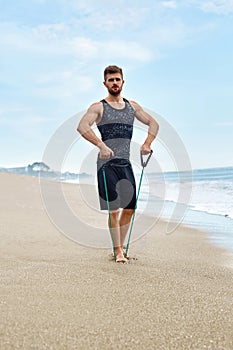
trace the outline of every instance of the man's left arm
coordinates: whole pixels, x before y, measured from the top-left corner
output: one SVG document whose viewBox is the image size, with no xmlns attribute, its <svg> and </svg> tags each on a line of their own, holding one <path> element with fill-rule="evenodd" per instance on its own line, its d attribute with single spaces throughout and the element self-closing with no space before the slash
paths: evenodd
<svg viewBox="0 0 233 350">
<path fill-rule="evenodd" d="M 133 101 L 130 101 L 135 110 L 135 115 L 137 119 L 141 122 L 146 125 L 148 125 L 148 134 L 146 139 L 141 147 L 141 153 L 145 155 L 150 153 L 151 151 L 151 144 L 156 137 L 158 133 L 159 127 L 159 125 L 155 119 L 149 114 L 137 103 Z"/>
</svg>

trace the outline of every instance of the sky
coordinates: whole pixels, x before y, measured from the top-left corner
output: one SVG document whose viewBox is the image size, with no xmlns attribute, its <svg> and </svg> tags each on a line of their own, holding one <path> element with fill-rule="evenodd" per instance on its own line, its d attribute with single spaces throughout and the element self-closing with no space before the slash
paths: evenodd
<svg viewBox="0 0 233 350">
<path fill-rule="evenodd" d="M 161 116 L 165 122 L 157 138 L 152 147 L 162 170 L 173 170 L 177 163 L 169 149 L 170 145 L 163 138 L 166 133 L 166 124 L 172 128 L 171 138 L 179 138 L 182 142 L 193 169 L 215 167 L 232 166 L 233 132 L 233 47 L 232 43 L 233 31 L 233 0 L 218 0 L 212 1 L 198 0 L 174 1 L 130 0 L 126 1 L 62 0 L 11 0 L 7 1 L 0 0 L 0 133 L 0 167 L 23 166 L 42 160 L 47 146 L 56 131 L 77 114 L 77 124 L 83 112 L 94 102 L 106 97 L 106 90 L 103 84 L 103 69 L 110 64 L 115 64 L 123 68 L 125 82 L 122 96 L 136 101 L 143 107 Z M 77 140 L 69 145 L 63 164 L 63 170 L 77 171 L 94 147 L 81 139 L 77 133 Z M 139 143 L 137 130 L 134 136 Z M 145 130 L 139 132 L 144 137 Z"/>
</svg>

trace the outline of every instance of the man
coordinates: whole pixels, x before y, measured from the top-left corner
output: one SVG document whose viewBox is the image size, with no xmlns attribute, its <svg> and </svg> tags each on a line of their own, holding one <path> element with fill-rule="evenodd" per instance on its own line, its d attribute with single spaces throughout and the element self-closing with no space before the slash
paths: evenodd
<svg viewBox="0 0 233 350">
<path fill-rule="evenodd" d="M 104 100 L 95 103 L 90 106 L 80 122 L 77 129 L 84 138 L 99 148 L 97 164 L 98 176 L 98 186 L 101 210 L 110 210 L 109 217 L 109 227 L 112 238 L 116 262 L 128 263 L 123 248 L 124 242 L 136 204 L 136 186 L 133 171 L 129 160 L 130 152 L 130 144 L 132 136 L 134 119 L 135 117 L 144 124 L 148 125 L 148 134 L 145 141 L 141 147 L 141 153 L 144 155 L 151 153 L 151 144 L 158 132 L 159 127 L 157 122 L 147 113 L 145 112 L 139 104 L 133 101 L 129 101 L 122 97 L 121 93 L 124 82 L 122 69 L 117 66 L 113 65 L 105 68 L 104 73 L 104 85 L 108 91 L 108 95 Z M 101 139 L 95 134 L 91 127 L 95 122 L 101 134 Z"/>
</svg>

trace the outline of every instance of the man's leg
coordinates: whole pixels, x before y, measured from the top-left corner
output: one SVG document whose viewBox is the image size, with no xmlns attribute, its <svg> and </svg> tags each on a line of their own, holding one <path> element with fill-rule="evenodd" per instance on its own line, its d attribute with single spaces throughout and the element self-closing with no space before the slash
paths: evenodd
<svg viewBox="0 0 233 350">
<path fill-rule="evenodd" d="M 124 256 L 123 251 L 121 245 L 121 238 L 120 219 L 120 210 L 113 210 L 115 211 L 110 211 L 110 218 L 108 222 L 110 232 L 112 239 L 115 252 L 116 256 L 116 261 L 119 262 L 127 262 L 127 260 Z"/>
<path fill-rule="evenodd" d="M 123 247 L 124 243 L 130 224 L 134 211 L 134 209 L 123 209 L 121 214 L 119 222 L 120 226 L 120 244 L 123 249 Z"/>
</svg>

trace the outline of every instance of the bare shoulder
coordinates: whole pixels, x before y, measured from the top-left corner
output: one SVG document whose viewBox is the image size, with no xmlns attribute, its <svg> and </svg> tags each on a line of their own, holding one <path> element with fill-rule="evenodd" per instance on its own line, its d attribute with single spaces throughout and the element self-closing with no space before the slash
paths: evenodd
<svg viewBox="0 0 233 350">
<path fill-rule="evenodd" d="M 100 102 L 93 102 L 88 108 L 86 112 L 83 117 L 83 120 L 88 121 L 89 124 L 93 124 L 94 122 L 99 123 L 102 117 L 103 111 L 103 104 Z"/>
<path fill-rule="evenodd" d="M 135 116 L 138 120 L 147 125 L 150 123 L 154 123 L 153 118 L 147 111 L 145 111 L 143 107 L 138 103 L 134 101 L 130 101 L 130 102 L 133 107 L 135 111 Z"/>
<path fill-rule="evenodd" d="M 99 102 L 95 102 L 90 105 L 88 109 L 88 111 L 97 112 L 101 112 L 102 108 L 102 102 L 98 101 Z"/>
<path fill-rule="evenodd" d="M 129 100 L 129 102 L 135 110 L 136 111 L 141 110 L 139 109 L 143 109 L 142 108 L 138 103 L 133 100 Z"/>
</svg>

